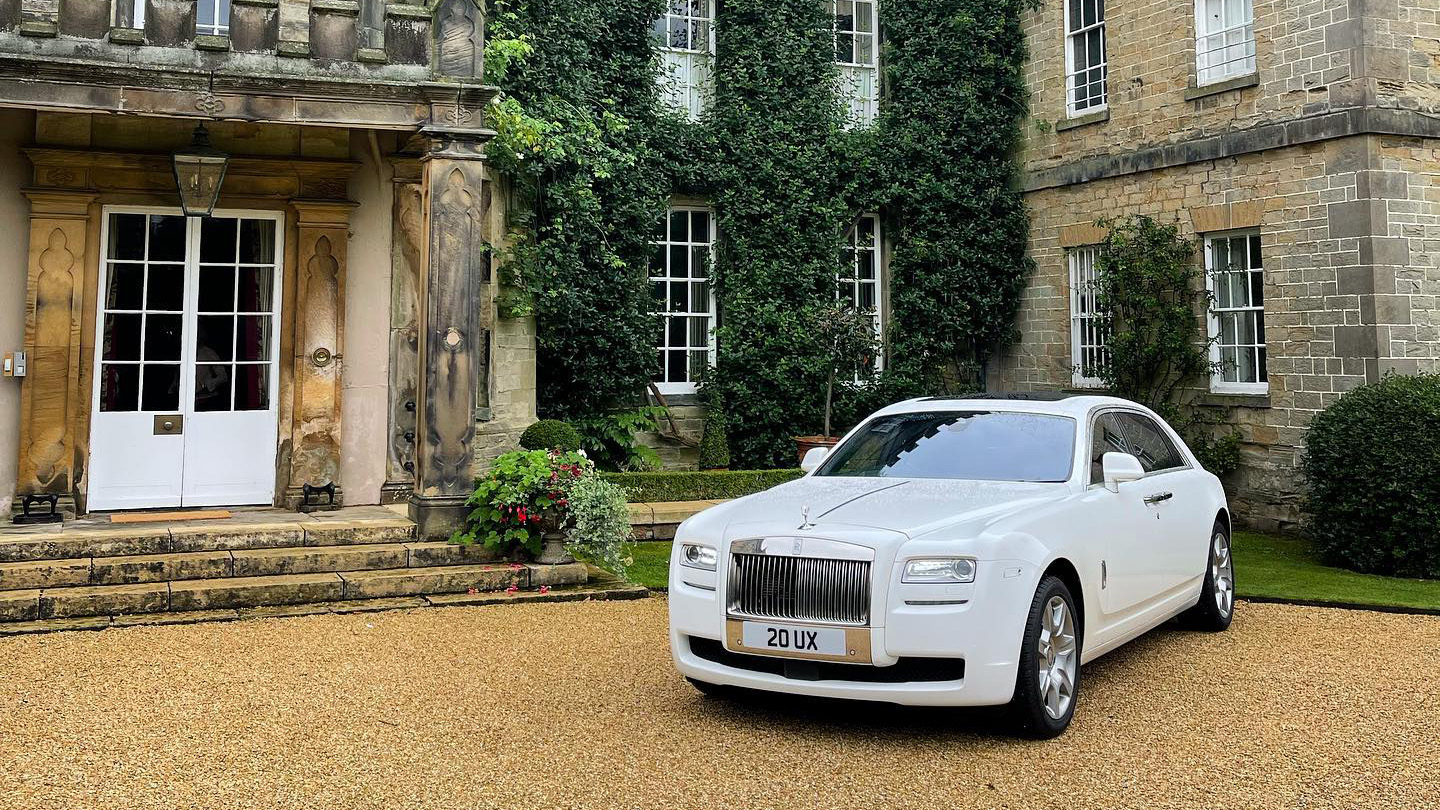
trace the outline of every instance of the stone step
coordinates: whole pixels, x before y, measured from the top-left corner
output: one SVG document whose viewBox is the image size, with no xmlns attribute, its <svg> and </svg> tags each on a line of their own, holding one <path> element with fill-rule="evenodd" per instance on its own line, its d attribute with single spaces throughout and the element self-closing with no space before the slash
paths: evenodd
<svg viewBox="0 0 1440 810">
<path fill-rule="evenodd" d="M 7 622 L 73 619 L 102 616 L 115 617 L 184 612 L 274 608 L 282 611 L 284 606 L 345 601 L 380 600 L 433 595 L 515 591 L 585 584 L 590 573 L 581 563 L 552 566 L 508 563 L 483 563 L 341 571 L 297 572 L 278 574 L 20 589 L 0 591 L 0 626 Z M 320 553 L 318 549 L 297 550 L 288 563 L 296 566 L 334 564 L 343 557 L 359 563 L 408 558 L 410 550 L 402 545 L 395 548 L 336 547 Z M 282 555 L 263 555 L 250 551 L 247 559 L 263 561 L 251 570 L 272 570 Z M 171 560 L 164 563 L 173 571 L 192 570 Z M 234 552 L 233 565 L 241 565 L 240 552 Z"/>
<path fill-rule="evenodd" d="M 229 524 L 215 521 L 180 523 L 161 527 L 93 525 L 74 526 L 30 527 L 0 531 L 0 564 L 53 560 L 75 560 L 165 554 L 283 548 L 345 546 L 368 544 L 395 544 L 411 542 L 416 536 L 413 522 L 398 516 L 351 519 L 301 516 L 298 520 L 273 519 Z"/>
<path fill-rule="evenodd" d="M 306 546 L 148 554 L 118 557 L 99 557 L 0 563 L 0 592 L 78 586 L 113 585 L 330 572 L 471 565 L 495 562 L 495 555 L 479 544 L 457 545 L 441 542 Z"/>
</svg>

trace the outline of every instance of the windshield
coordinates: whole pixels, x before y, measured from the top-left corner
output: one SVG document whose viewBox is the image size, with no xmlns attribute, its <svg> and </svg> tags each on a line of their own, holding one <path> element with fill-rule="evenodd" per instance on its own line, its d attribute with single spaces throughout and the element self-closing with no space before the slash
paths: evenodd
<svg viewBox="0 0 1440 810">
<path fill-rule="evenodd" d="M 894 414 L 875 418 L 837 448 L 815 474 L 821 476 L 914 478 L 1060 483 L 1070 479 L 1076 423 L 1068 417 L 1012 412 L 951 411 Z"/>
</svg>

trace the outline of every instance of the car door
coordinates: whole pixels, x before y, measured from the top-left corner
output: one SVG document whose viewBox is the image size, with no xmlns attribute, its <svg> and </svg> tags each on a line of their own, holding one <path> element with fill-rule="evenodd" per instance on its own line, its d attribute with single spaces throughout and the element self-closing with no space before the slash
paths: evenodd
<svg viewBox="0 0 1440 810">
<path fill-rule="evenodd" d="M 1115 411 L 1105 411 L 1092 418 L 1090 429 L 1090 469 L 1086 508 L 1102 531 L 1102 608 L 1107 615 L 1118 616 L 1151 598 L 1163 588 L 1156 545 L 1157 528 L 1156 512 L 1144 500 L 1147 491 L 1145 479 L 1120 484 L 1114 493 L 1105 487 L 1103 473 L 1103 455 L 1108 452 L 1130 453 L 1131 449 Z"/>
<path fill-rule="evenodd" d="M 1205 476 L 1204 472 L 1191 466 L 1164 428 L 1148 415 L 1131 411 L 1116 412 L 1116 418 L 1124 432 L 1126 441 L 1148 475 L 1136 484 L 1145 484 L 1144 498 L 1156 514 L 1159 530 L 1155 541 L 1163 588 L 1167 590 L 1178 587 L 1204 573 L 1210 528 L 1215 518 L 1201 495 L 1203 487 L 1198 478 Z"/>
</svg>

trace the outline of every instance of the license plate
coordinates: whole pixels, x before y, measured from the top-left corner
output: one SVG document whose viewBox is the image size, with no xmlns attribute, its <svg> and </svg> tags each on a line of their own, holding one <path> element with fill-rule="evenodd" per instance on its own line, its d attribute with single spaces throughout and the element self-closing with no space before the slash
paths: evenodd
<svg viewBox="0 0 1440 810">
<path fill-rule="evenodd" d="M 745 621 L 742 628 L 741 641 L 746 648 L 762 651 L 771 651 L 779 653 L 807 653 L 813 655 L 845 657 L 847 653 L 846 630 L 839 628 L 814 628 Z"/>
</svg>

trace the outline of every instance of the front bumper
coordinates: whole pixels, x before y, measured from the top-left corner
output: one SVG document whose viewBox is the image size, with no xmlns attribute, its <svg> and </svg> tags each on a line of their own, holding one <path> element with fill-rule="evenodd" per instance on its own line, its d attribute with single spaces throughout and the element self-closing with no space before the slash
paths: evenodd
<svg viewBox="0 0 1440 810">
<path fill-rule="evenodd" d="M 870 633 L 872 665 L 835 663 L 819 667 L 776 665 L 793 659 L 714 650 L 724 646 L 726 614 L 724 582 L 715 582 L 715 591 L 696 586 L 685 571 L 672 571 L 669 603 L 671 652 L 676 667 L 683 675 L 704 682 L 801 695 L 875 701 L 906 705 L 955 706 L 999 705 L 1010 701 L 1014 692 L 1020 645 L 1034 584 L 1029 565 L 1008 561 L 980 564 L 975 583 L 959 593 L 940 593 L 898 583 L 898 573 L 877 566 L 872 592 Z M 934 680 L 936 673 L 964 672 L 958 679 Z M 703 639 L 700 653 L 692 645 L 692 639 Z M 781 624 L 805 624 L 780 620 L 763 620 Z M 964 598 L 964 604 L 944 604 Z M 903 679 L 913 672 L 916 679 Z"/>
</svg>

